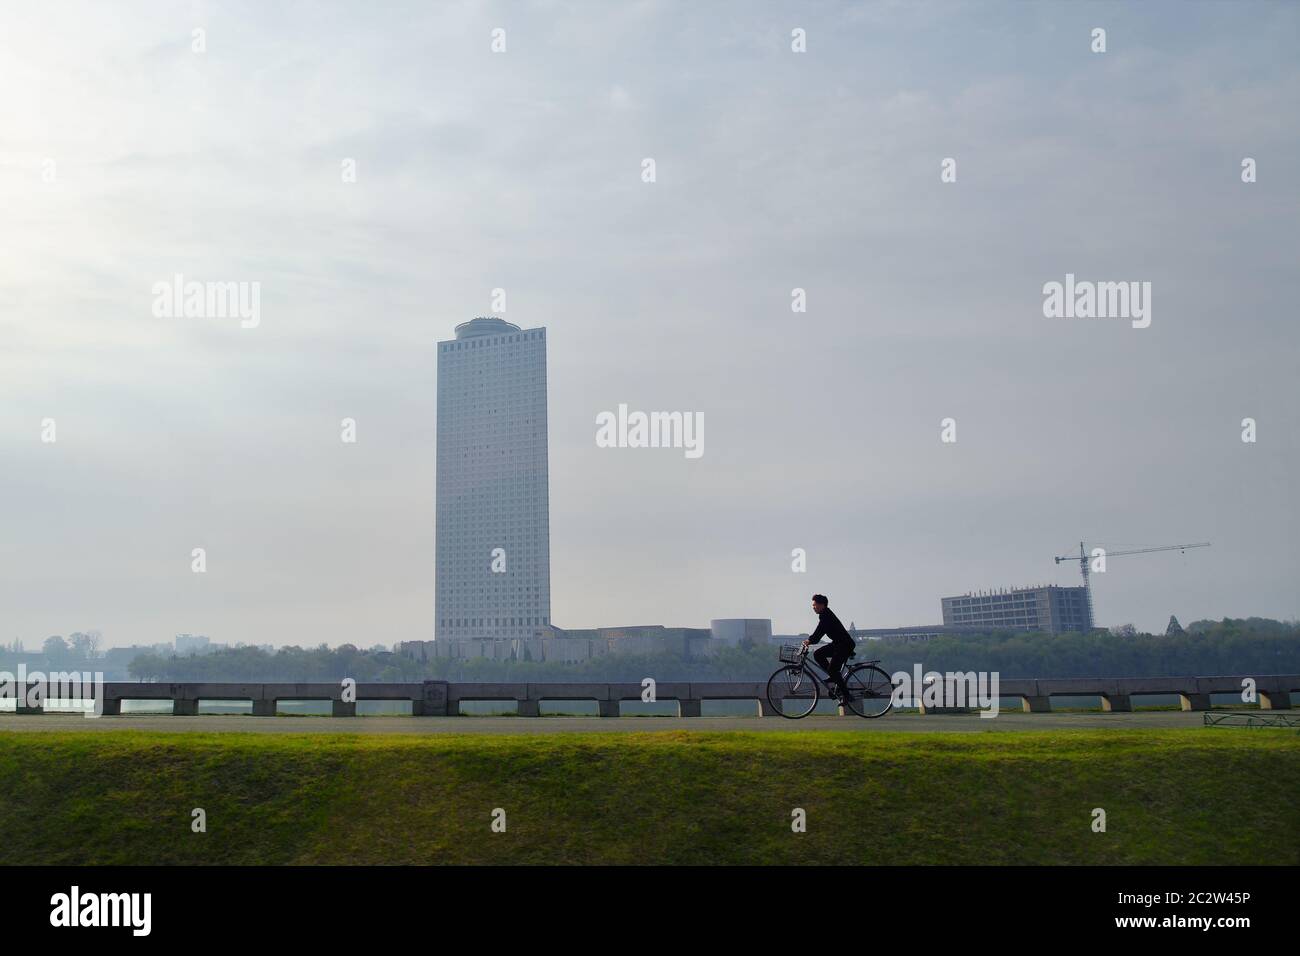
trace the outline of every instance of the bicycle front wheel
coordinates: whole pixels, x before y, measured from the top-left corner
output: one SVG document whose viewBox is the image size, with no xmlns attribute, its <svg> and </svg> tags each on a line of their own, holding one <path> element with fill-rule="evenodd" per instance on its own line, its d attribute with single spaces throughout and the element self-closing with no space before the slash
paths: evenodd
<svg viewBox="0 0 1300 956">
<path fill-rule="evenodd" d="M 786 718 L 795 719 L 807 716 L 815 708 L 819 698 L 818 681 L 803 668 L 796 666 L 788 666 L 778 670 L 770 677 L 767 687 L 767 698 L 770 705 L 775 712 Z"/>
<path fill-rule="evenodd" d="M 893 707 L 893 693 L 894 689 L 891 678 L 881 669 L 873 665 L 859 665 L 851 670 L 847 676 L 846 683 L 848 690 L 848 704 L 854 713 L 865 718 L 873 718 L 885 715 Z"/>
</svg>

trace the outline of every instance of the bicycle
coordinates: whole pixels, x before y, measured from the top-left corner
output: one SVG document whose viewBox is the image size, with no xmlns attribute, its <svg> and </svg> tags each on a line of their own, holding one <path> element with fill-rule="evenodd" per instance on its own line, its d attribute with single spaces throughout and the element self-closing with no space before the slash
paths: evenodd
<svg viewBox="0 0 1300 956">
<path fill-rule="evenodd" d="M 775 712 L 788 719 L 800 719 L 813 711 L 821 697 L 821 690 L 824 685 L 828 696 L 832 696 L 828 673 L 808 660 L 808 646 L 787 644 L 779 649 L 778 659 L 787 664 L 771 674 L 767 686 L 767 700 Z M 842 672 L 843 685 L 847 690 L 847 695 L 839 695 L 839 699 L 855 713 L 865 718 L 882 717 L 892 709 L 894 688 L 892 680 L 878 665 L 879 658 L 846 667 Z M 850 653 L 849 661 L 856 657 L 856 653 Z"/>
</svg>

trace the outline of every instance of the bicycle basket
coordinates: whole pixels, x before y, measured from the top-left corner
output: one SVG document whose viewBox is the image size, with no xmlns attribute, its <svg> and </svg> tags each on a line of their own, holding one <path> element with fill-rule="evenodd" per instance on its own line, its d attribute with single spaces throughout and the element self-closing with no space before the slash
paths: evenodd
<svg viewBox="0 0 1300 956">
<path fill-rule="evenodd" d="M 779 649 L 779 660 L 788 663 L 799 663 L 802 649 L 801 645 L 787 644 L 783 644 Z"/>
</svg>

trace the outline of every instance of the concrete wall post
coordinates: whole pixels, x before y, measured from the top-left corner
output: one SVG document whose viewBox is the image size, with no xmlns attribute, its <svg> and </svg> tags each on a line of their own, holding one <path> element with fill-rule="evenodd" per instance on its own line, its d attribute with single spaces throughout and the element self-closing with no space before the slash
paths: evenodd
<svg viewBox="0 0 1300 956">
<path fill-rule="evenodd" d="M 1290 691 L 1286 690 L 1279 691 L 1275 690 L 1266 691 L 1260 690 L 1259 695 L 1259 707 L 1263 710 L 1276 710 L 1291 709 Z"/>
</svg>

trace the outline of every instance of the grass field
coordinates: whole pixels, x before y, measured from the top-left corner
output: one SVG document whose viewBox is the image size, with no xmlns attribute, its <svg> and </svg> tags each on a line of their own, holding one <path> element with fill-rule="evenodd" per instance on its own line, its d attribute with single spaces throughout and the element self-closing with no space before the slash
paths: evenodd
<svg viewBox="0 0 1300 956">
<path fill-rule="evenodd" d="M 980 734 L 728 733 L 698 732 L 408 736 L 113 732 L 0 733 L 0 841 L 10 862 L 151 864 L 584 863 L 673 864 L 1300 864 L 1300 735 L 1284 731 L 1197 728 Z M 806 810 L 807 832 L 792 833 L 792 809 Z M 192 809 L 205 810 L 207 833 L 191 832 Z M 1106 810 L 1106 833 L 1092 832 L 1092 810 Z M 493 809 L 505 809 L 506 833 L 491 831 Z"/>
</svg>

